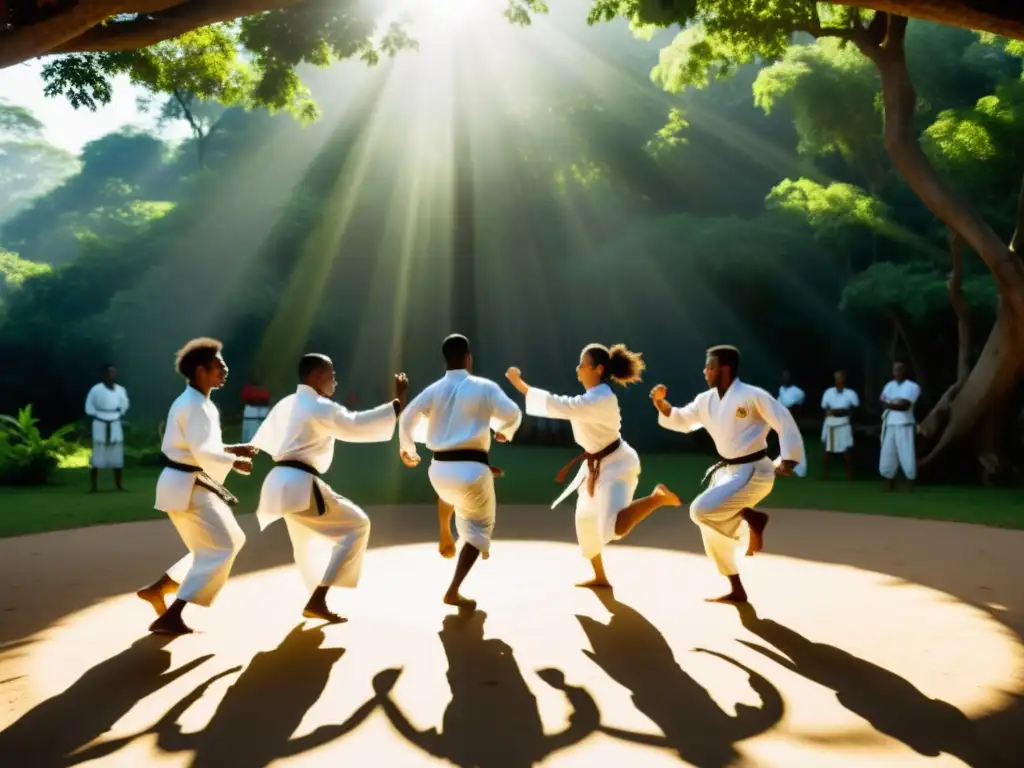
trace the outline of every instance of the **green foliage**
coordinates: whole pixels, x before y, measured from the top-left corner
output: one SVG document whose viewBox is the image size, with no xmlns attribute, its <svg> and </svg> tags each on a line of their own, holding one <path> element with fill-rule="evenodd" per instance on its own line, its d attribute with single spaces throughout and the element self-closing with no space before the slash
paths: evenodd
<svg viewBox="0 0 1024 768">
<path fill-rule="evenodd" d="M 685 144 L 687 140 L 682 134 L 689 125 L 681 108 L 673 107 L 669 112 L 667 122 L 645 146 L 646 150 L 656 158 L 663 157 L 671 151 Z"/>
<path fill-rule="evenodd" d="M 941 315 L 950 313 L 947 285 L 947 275 L 932 263 L 911 261 L 906 263 L 882 262 L 871 266 L 851 280 L 843 290 L 840 307 L 844 311 L 866 315 L 888 316 L 896 314 L 921 327 Z M 965 298 L 973 312 L 987 316 L 994 312 L 998 296 L 990 275 L 969 276 L 964 282 L 963 289 Z"/>
<path fill-rule="evenodd" d="M 22 286 L 26 280 L 43 275 L 48 274 L 52 271 L 52 267 L 47 264 L 34 262 L 26 259 L 22 259 L 16 254 L 0 248 L 0 300 L 11 291 Z"/>
<path fill-rule="evenodd" d="M 932 250 L 924 240 L 900 227 L 894 217 L 894 212 L 886 203 L 857 186 L 837 182 L 826 185 L 804 178 L 794 180 L 786 179 L 774 188 L 766 199 L 766 207 L 770 210 L 778 209 L 798 214 L 806 220 L 819 240 L 833 245 L 850 247 L 850 239 L 856 236 L 871 233 L 917 247 L 927 253 Z"/>
<path fill-rule="evenodd" d="M 880 81 L 876 68 L 856 50 L 833 39 L 825 39 L 816 44 L 790 46 L 780 60 L 761 70 L 753 87 L 754 102 L 768 113 L 780 103 L 789 105 L 800 138 L 799 151 L 811 157 L 818 157 L 833 152 L 840 154 L 849 167 L 859 174 L 865 185 L 880 186 L 885 174 L 884 151 L 881 138 L 882 120 L 879 95 Z"/>
<path fill-rule="evenodd" d="M 16 418 L 0 414 L 0 485 L 40 485 L 46 483 L 50 476 L 57 468 L 62 457 L 72 452 L 77 447 L 66 439 L 73 429 L 72 425 L 59 428 L 44 439 L 37 425 L 39 420 L 32 416 L 32 405 L 19 410 Z"/>
</svg>

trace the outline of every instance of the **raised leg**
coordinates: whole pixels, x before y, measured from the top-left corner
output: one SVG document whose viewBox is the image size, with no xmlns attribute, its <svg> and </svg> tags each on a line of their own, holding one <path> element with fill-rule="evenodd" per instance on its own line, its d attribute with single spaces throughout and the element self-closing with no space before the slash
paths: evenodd
<svg viewBox="0 0 1024 768">
<path fill-rule="evenodd" d="M 764 546 L 764 532 L 769 520 L 768 514 L 751 508 L 744 508 L 741 512 L 743 519 L 747 522 L 750 534 L 748 548 L 746 554 L 748 556 L 752 556 L 757 552 L 762 551 Z"/>
<path fill-rule="evenodd" d="M 678 496 L 667 488 L 664 484 L 658 484 L 649 496 L 635 500 L 628 506 L 618 512 L 615 524 L 615 532 L 617 536 L 625 536 L 639 523 L 646 518 L 654 511 L 663 506 L 680 506 L 681 502 Z"/>
<path fill-rule="evenodd" d="M 455 557 L 456 547 L 451 528 L 451 520 L 454 513 L 454 506 L 446 503 L 442 499 L 438 498 L 437 503 L 437 508 L 439 527 L 439 551 L 442 557 L 449 559 Z"/>
<path fill-rule="evenodd" d="M 168 574 L 164 574 L 156 581 L 150 585 L 141 589 L 136 592 L 137 596 L 151 605 L 159 618 L 167 611 L 165 599 L 167 595 L 175 593 L 180 585 L 172 578 Z"/>
</svg>

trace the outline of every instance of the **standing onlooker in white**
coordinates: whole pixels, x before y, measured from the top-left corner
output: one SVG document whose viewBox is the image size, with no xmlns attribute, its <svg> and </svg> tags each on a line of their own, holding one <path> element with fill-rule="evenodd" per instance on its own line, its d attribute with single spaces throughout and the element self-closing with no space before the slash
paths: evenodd
<svg viewBox="0 0 1024 768">
<path fill-rule="evenodd" d="M 921 391 L 919 386 L 906 376 L 906 366 L 898 361 L 893 364 L 893 379 L 884 386 L 880 401 L 886 409 L 883 413 L 879 473 L 886 481 L 886 490 L 893 491 L 897 473 L 901 468 L 912 489 L 916 478 L 916 455 L 915 444 L 916 424 L 913 409 Z"/>
</svg>

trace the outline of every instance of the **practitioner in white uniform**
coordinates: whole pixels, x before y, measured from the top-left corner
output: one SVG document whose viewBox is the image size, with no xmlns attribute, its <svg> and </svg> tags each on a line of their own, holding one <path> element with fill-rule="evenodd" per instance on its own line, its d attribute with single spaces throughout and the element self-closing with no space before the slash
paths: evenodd
<svg viewBox="0 0 1024 768">
<path fill-rule="evenodd" d="M 102 381 L 91 388 L 85 401 L 85 411 L 92 421 L 91 431 L 92 447 L 90 462 L 90 472 L 91 492 L 98 492 L 98 473 L 100 469 L 113 469 L 116 488 L 120 491 L 124 491 L 122 480 L 124 461 L 124 435 L 121 420 L 129 408 L 129 401 L 125 388 L 116 383 L 117 373 L 115 366 L 108 364 L 102 368 Z"/>
<path fill-rule="evenodd" d="M 706 552 L 732 586 L 729 593 L 709 601 L 740 603 L 747 601 L 747 594 L 738 573 L 735 551 L 745 526 L 749 532 L 748 556 L 762 549 L 768 514 L 752 509 L 771 492 L 776 474 L 790 475 L 797 464 L 804 460 L 804 446 L 797 424 L 788 410 L 762 389 L 744 383 L 738 379 L 740 356 L 736 347 L 720 346 L 708 349 L 704 371 L 705 379 L 710 388 L 684 407 L 673 408 L 666 398 L 668 389 L 660 384 L 651 391 L 652 400 L 659 413 L 659 425 L 675 431 L 689 432 L 705 428 L 712 438 L 720 459 L 705 476 L 711 485 L 690 504 L 690 517 L 700 528 Z M 781 454 L 776 464 L 767 458 L 767 435 L 770 430 L 778 432 Z"/>
<path fill-rule="evenodd" d="M 897 472 L 902 469 L 911 490 L 916 479 L 916 450 L 915 446 L 916 424 L 913 409 L 921 391 L 919 386 L 907 377 L 905 364 L 896 361 L 893 366 L 893 378 L 883 389 L 880 400 L 885 409 L 883 413 L 879 473 L 886 481 L 886 491 L 894 491 Z"/>
<path fill-rule="evenodd" d="M 792 376 L 790 370 L 784 370 L 782 376 L 782 384 L 779 389 L 778 401 L 794 415 L 794 419 L 798 418 L 806 399 L 805 392 L 792 382 Z M 794 468 L 794 474 L 799 477 L 805 477 L 807 470 L 806 463 L 802 462 Z"/>
<path fill-rule="evenodd" d="M 408 383 L 404 373 L 395 375 L 395 399 L 365 412 L 352 412 L 331 400 L 337 385 L 332 359 L 321 354 L 306 354 L 297 367 L 300 383 L 296 392 L 277 403 L 254 435 L 252 445 L 273 457 L 275 465 L 263 482 L 257 516 L 262 529 L 283 516 L 292 542 L 294 557 L 310 596 L 302 615 L 336 624 L 347 620 L 327 608 L 326 595 L 330 587 L 356 588 L 360 579 L 363 559 L 370 533 L 370 520 L 358 506 L 336 492 L 319 477 L 331 467 L 336 440 L 355 443 L 386 442 L 393 437 L 399 413 L 405 401 Z"/>
<path fill-rule="evenodd" d="M 822 430 L 823 456 L 823 478 L 828 479 L 830 455 L 844 455 L 847 481 L 853 481 L 853 472 L 852 449 L 854 442 L 851 418 L 852 411 L 861 405 L 857 393 L 846 386 L 846 371 L 839 370 L 834 373 L 834 386 L 826 390 L 822 396 L 821 407 L 825 414 Z"/>
<path fill-rule="evenodd" d="M 221 355 L 222 343 L 214 339 L 200 338 L 189 342 L 176 354 L 176 369 L 188 382 L 186 389 L 174 402 L 169 410 L 162 444 L 165 466 L 157 482 L 155 508 L 167 513 L 190 553 L 151 585 L 137 592 L 138 596 L 152 605 L 159 617 L 150 627 L 151 632 L 176 635 L 193 631 L 182 620 L 182 611 L 189 602 L 206 607 L 211 605 L 228 579 L 234 560 L 244 543 L 245 536 L 229 508 L 238 502 L 222 485 L 232 470 L 249 475 L 256 449 L 246 445 L 224 446 L 222 439 L 219 412 L 210 399 L 210 392 L 223 386 L 227 378 L 228 368 Z M 176 599 L 168 609 L 165 604 L 165 595 L 176 592 Z"/>
<path fill-rule="evenodd" d="M 576 509 L 576 530 L 581 553 L 592 565 L 594 578 L 577 585 L 583 587 L 610 587 L 601 556 L 605 545 L 624 536 L 641 521 L 661 506 L 680 506 L 680 499 L 664 485 L 657 485 L 649 496 L 633 501 L 641 470 L 639 458 L 635 450 L 620 437 L 621 417 L 617 398 L 610 385 L 614 383 L 624 387 L 640 381 L 645 366 L 641 356 L 620 344 L 610 347 L 592 343 L 582 351 L 576 370 L 577 378 L 586 391 L 583 395 L 569 397 L 555 395 L 526 383 L 517 367 L 510 368 L 505 376 L 524 397 L 527 415 L 570 421 L 576 443 L 585 451 L 559 472 L 557 480 L 563 482 L 569 471 L 578 463 L 582 462 L 574 480 L 553 504 L 553 509 L 574 491 L 578 491 Z"/>
<path fill-rule="evenodd" d="M 487 557 L 495 522 L 496 503 L 493 472 L 489 463 L 490 435 L 492 429 L 500 442 L 510 441 L 521 424 L 522 412 L 495 382 L 471 375 L 472 357 L 468 338 L 455 334 L 445 339 L 441 349 L 448 369 L 444 377 L 429 386 L 410 402 L 399 419 L 400 457 L 406 467 L 415 467 L 420 460 L 414 443 L 422 442 L 433 454 L 428 476 L 439 499 L 440 549 L 443 556 L 455 553 L 451 533 L 451 516 L 455 516 L 457 532 L 463 543 L 453 579 L 444 598 L 445 603 L 467 608 L 475 608 L 475 601 L 463 598 L 458 590 L 480 555 Z"/>
</svg>

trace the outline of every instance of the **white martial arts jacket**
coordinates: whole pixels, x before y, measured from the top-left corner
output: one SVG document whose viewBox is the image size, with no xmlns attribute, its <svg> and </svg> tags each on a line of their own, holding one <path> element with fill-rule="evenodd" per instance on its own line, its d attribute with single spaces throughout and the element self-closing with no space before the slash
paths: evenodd
<svg viewBox="0 0 1024 768">
<path fill-rule="evenodd" d="M 902 383 L 892 380 L 886 384 L 880 396 L 890 401 L 905 400 L 911 402 L 911 408 L 905 411 L 887 410 L 883 411 L 883 426 L 897 426 L 915 424 L 915 419 L 913 407 L 920 395 L 920 387 L 915 382 L 905 378 Z"/>
<path fill-rule="evenodd" d="M 121 419 L 130 407 L 126 389 L 117 383 L 111 390 L 103 383 L 99 383 L 90 389 L 85 402 L 85 413 L 93 419 L 91 432 L 93 444 L 116 444 L 124 442 Z"/>
<path fill-rule="evenodd" d="M 336 440 L 354 443 L 387 442 L 393 437 L 397 420 L 393 401 L 363 412 L 352 412 L 306 385 L 299 385 L 294 394 L 284 398 L 274 406 L 253 437 L 251 444 L 273 457 L 275 462 L 290 460 L 307 464 L 322 474 L 327 472 L 332 462 Z M 275 467 L 268 474 L 262 486 L 257 516 L 262 529 L 285 514 L 309 509 L 314 476 L 301 470 L 289 467 Z"/>
<path fill-rule="evenodd" d="M 736 459 L 766 449 L 768 431 L 775 430 L 779 436 L 781 460 L 789 460 L 801 465 L 806 460 L 801 433 L 790 411 L 764 390 L 735 379 L 722 398 L 715 387 L 700 394 L 688 405 L 673 408 L 668 416 L 659 413 L 659 424 L 664 428 L 680 432 L 691 432 L 703 428 L 710 434 L 720 457 L 724 459 Z"/>
<path fill-rule="evenodd" d="M 224 451 L 219 411 L 209 398 L 188 385 L 184 391 L 173 403 L 168 413 L 161 451 L 173 461 L 192 466 L 198 466 L 218 484 L 223 484 L 238 457 Z M 196 474 L 164 467 L 157 484 L 155 508 L 162 511 L 183 511 L 189 508 Z"/>
<path fill-rule="evenodd" d="M 444 377 L 426 388 L 407 406 L 399 420 L 399 437 L 401 451 L 416 458 L 416 442 L 424 443 L 431 452 L 467 449 L 489 452 L 492 430 L 511 441 L 522 420 L 522 412 L 495 382 L 471 375 L 465 370 L 449 370 Z"/>
</svg>

